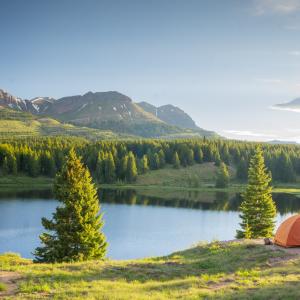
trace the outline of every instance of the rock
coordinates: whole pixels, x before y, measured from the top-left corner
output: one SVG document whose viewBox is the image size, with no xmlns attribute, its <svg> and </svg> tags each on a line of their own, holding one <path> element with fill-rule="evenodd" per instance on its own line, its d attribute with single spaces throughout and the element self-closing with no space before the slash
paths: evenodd
<svg viewBox="0 0 300 300">
<path fill-rule="evenodd" d="M 267 245 L 273 245 L 273 241 L 269 238 L 264 238 L 264 244 Z"/>
</svg>

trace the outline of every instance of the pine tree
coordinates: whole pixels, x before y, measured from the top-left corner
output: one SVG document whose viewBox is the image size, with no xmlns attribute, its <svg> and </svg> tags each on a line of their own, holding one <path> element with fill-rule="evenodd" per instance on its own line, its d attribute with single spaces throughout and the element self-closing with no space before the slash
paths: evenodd
<svg viewBox="0 0 300 300">
<path fill-rule="evenodd" d="M 55 161 L 50 152 L 49 151 L 45 151 L 40 157 L 40 161 L 41 169 L 42 174 L 52 177 L 55 175 L 56 169 Z"/>
<path fill-rule="evenodd" d="M 5 175 L 9 174 L 9 169 L 8 160 L 6 156 L 3 161 L 2 170 L 3 175 Z"/>
<path fill-rule="evenodd" d="M 132 152 L 130 151 L 128 155 L 128 161 L 126 175 L 126 180 L 129 182 L 133 182 L 135 181 L 137 177 L 137 173 L 136 160 Z"/>
<path fill-rule="evenodd" d="M 238 164 L 237 169 L 236 176 L 237 180 L 238 180 L 242 181 L 247 179 L 247 163 L 243 157 Z"/>
<path fill-rule="evenodd" d="M 222 160 L 225 164 L 229 165 L 230 161 L 230 156 L 228 146 L 225 144 L 222 149 Z"/>
<path fill-rule="evenodd" d="M 165 155 L 163 150 L 162 149 L 158 152 L 159 162 L 159 167 L 162 168 L 164 167 L 166 162 L 165 161 Z"/>
<path fill-rule="evenodd" d="M 101 259 L 105 256 L 107 244 L 104 235 L 101 231 L 103 225 L 102 214 L 99 214 L 100 207 L 97 192 L 89 172 L 83 165 L 72 148 L 61 173 L 57 174 L 55 179 L 54 190 L 55 196 L 62 205 L 58 206 L 53 216 L 52 221 L 42 217 L 42 224 L 48 232 L 41 234 L 40 237 L 42 243 L 41 247 L 36 248 L 35 253 L 36 261 L 41 262 L 59 262 L 82 261 L 90 259 Z"/>
<path fill-rule="evenodd" d="M 278 179 L 284 182 L 293 182 L 296 180 L 296 176 L 293 167 L 293 165 L 290 158 L 286 153 L 282 152 L 280 155 L 276 165 L 277 165 L 277 169 L 276 170 Z"/>
<path fill-rule="evenodd" d="M 103 152 L 99 152 L 97 158 L 96 166 L 95 171 L 95 176 L 96 180 L 98 183 L 102 183 L 104 180 L 104 159 Z"/>
<path fill-rule="evenodd" d="M 126 176 L 128 161 L 128 156 L 127 154 L 123 156 L 120 162 L 119 173 L 120 178 L 123 180 L 127 179 L 126 178 Z"/>
<path fill-rule="evenodd" d="M 148 160 L 147 155 L 143 155 L 142 159 L 140 161 L 140 172 L 141 174 L 145 174 L 149 169 Z"/>
<path fill-rule="evenodd" d="M 187 154 L 187 159 L 186 157 L 187 161 L 188 166 L 189 165 L 193 165 L 194 163 L 194 151 L 192 149 L 188 149 Z"/>
<path fill-rule="evenodd" d="M 17 160 L 15 156 L 13 155 L 11 158 L 10 164 L 11 172 L 13 175 L 17 175 Z"/>
<path fill-rule="evenodd" d="M 216 184 L 216 188 L 224 188 L 228 187 L 229 181 L 230 176 L 229 175 L 228 169 L 225 163 L 221 162 L 220 165 L 217 175 Z"/>
<path fill-rule="evenodd" d="M 160 163 L 159 156 L 156 152 L 155 154 L 151 155 L 150 166 L 151 164 L 151 169 L 154 169 L 155 170 L 160 168 Z"/>
<path fill-rule="evenodd" d="M 198 163 L 202 163 L 203 161 L 203 152 L 200 146 L 198 145 L 197 145 L 194 152 L 195 160 Z"/>
<path fill-rule="evenodd" d="M 214 154 L 213 153 L 214 159 L 213 157 L 215 164 L 215 165 L 219 167 L 220 166 L 222 161 L 221 160 L 220 154 L 218 150 L 219 149 L 215 149 Z"/>
<path fill-rule="evenodd" d="M 244 236 L 245 239 L 251 239 L 251 234 L 252 236 L 251 230 L 248 224 L 248 222 L 247 222 L 245 227 Z"/>
<path fill-rule="evenodd" d="M 28 162 L 28 172 L 30 176 L 35 177 L 39 175 L 40 171 L 40 167 L 39 158 L 37 154 L 38 153 L 33 152 L 29 157 Z"/>
<path fill-rule="evenodd" d="M 180 160 L 177 152 L 175 151 L 174 155 L 173 156 L 172 162 L 173 166 L 175 169 L 179 169 L 180 167 Z"/>
<path fill-rule="evenodd" d="M 8 168 L 7 172 L 13 175 L 17 175 L 17 161 L 15 155 L 11 154 L 7 157 L 7 168 Z"/>
<path fill-rule="evenodd" d="M 250 164 L 248 174 L 248 185 L 244 194 L 242 195 L 243 201 L 240 207 L 241 212 L 240 216 L 242 220 L 241 225 L 242 230 L 237 231 L 237 238 L 245 237 L 246 234 L 252 238 L 267 237 L 271 237 L 273 233 L 275 223 L 274 219 L 276 215 L 276 207 L 273 201 L 271 191 L 272 193 L 272 188 L 270 184 L 271 180 L 271 177 L 266 168 L 264 162 L 263 151 L 258 147 L 250 161 Z"/>
<path fill-rule="evenodd" d="M 203 156 L 203 161 L 206 162 L 212 162 L 214 158 L 213 157 L 214 155 L 213 150 L 211 146 L 212 145 L 206 144 L 204 144 L 203 148 L 202 146 Z"/>
<path fill-rule="evenodd" d="M 105 182 L 108 183 L 112 183 L 115 181 L 116 177 L 116 169 L 115 164 L 112 153 L 109 152 L 107 155 L 107 156 L 104 163 L 104 172 Z"/>
</svg>

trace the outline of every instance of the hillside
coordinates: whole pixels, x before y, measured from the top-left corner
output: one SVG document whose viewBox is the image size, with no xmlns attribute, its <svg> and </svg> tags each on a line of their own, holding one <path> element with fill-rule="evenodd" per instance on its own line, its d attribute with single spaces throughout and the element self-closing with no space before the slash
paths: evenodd
<svg viewBox="0 0 300 300">
<path fill-rule="evenodd" d="M 95 93 L 89 92 L 83 95 L 74 96 L 61 98 L 47 106 L 47 110 L 43 110 L 43 114 L 49 115 L 53 117 L 73 124 L 80 125 L 107 130 L 111 130 L 119 133 L 136 135 L 146 137 L 160 137 L 167 136 L 171 137 L 179 135 L 187 137 L 191 134 L 198 136 L 206 135 L 209 136 L 213 134 L 207 131 L 193 131 L 191 127 L 185 127 L 181 126 L 175 122 L 166 121 L 167 118 L 160 118 L 147 111 L 142 107 L 134 102 L 127 96 L 114 91 L 108 92 L 97 92 Z M 169 121 L 173 117 L 169 115 Z"/>
<path fill-rule="evenodd" d="M 173 111 L 173 106 L 166 106 L 164 114 L 162 110 L 159 118 L 145 110 L 139 105 L 135 103 L 127 96 L 114 91 L 93 93 L 89 92 L 83 95 L 70 96 L 57 99 L 49 97 L 37 97 L 30 100 L 25 100 L 14 96 L 0 89 L 0 106 L 8 109 L 12 109 L 16 111 L 30 113 L 41 118 L 51 118 L 65 123 L 108 131 L 112 131 L 118 134 L 132 135 L 144 137 L 164 137 L 171 138 L 186 137 L 215 136 L 213 132 L 206 131 L 194 126 L 192 120 L 184 112 L 177 108 Z M 189 127 L 182 124 L 190 121 Z"/>
<path fill-rule="evenodd" d="M 149 114 L 140 108 L 128 97 L 117 92 L 101 92 L 95 93 L 89 92 L 83 95 L 64 97 L 53 102 L 43 113 L 57 117 L 57 118 L 80 123 L 85 124 L 95 121 L 99 121 L 103 122 L 113 119 L 117 121 L 123 120 L 134 121 L 147 121 L 160 123 L 161 121 L 150 114 Z"/>
<path fill-rule="evenodd" d="M 189 115 L 179 108 L 170 104 L 157 107 L 146 102 L 141 102 L 137 104 L 146 111 L 150 113 L 154 116 L 166 123 L 173 126 L 177 126 L 181 128 L 192 129 L 200 129 Z"/>
<path fill-rule="evenodd" d="M 109 299 L 240 299 L 300 299 L 300 258 L 291 251 L 284 251 L 275 246 L 264 246 L 260 240 L 253 241 L 217 242 L 209 244 L 201 244 L 190 249 L 174 253 L 168 256 L 126 261 L 94 261 L 78 263 L 48 264 L 34 264 L 31 260 L 23 259 L 13 254 L 0 254 L 0 297 L 6 295 L 6 299 Z"/>
<path fill-rule="evenodd" d="M 64 124 L 58 121 L 51 118 L 41 117 L 33 115 L 29 113 L 14 110 L 5 108 L 0 108 L 0 138 L 6 138 L 14 136 L 20 137 L 33 136 L 58 136 L 62 135 L 77 136 L 85 137 L 91 139 L 103 139 L 101 138 L 110 139 L 115 139 L 121 137 L 120 135 L 116 134 L 111 131 L 107 130 L 108 131 L 94 129 L 90 128 L 77 126 L 69 124 Z M 127 136 L 122 136 L 124 138 Z"/>
<path fill-rule="evenodd" d="M 119 133 L 136 135 L 146 137 L 155 137 L 183 132 L 177 128 L 169 126 L 154 116 L 146 112 L 137 105 L 128 97 L 117 92 L 111 92 L 95 93 L 89 92 L 81 96 L 74 96 L 61 98 L 54 102 L 43 114 L 46 114 L 58 119 L 78 125 L 83 125 L 88 127 L 97 128 L 105 130 L 111 130 Z"/>
</svg>

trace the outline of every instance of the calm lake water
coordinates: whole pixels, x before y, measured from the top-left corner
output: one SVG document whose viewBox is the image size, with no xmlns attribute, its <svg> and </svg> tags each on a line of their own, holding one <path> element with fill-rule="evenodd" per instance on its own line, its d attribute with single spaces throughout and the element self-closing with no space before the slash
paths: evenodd
<svg viewBox="0 0 300 300">
<path fill-rule="evenodd" d="M 108 257 L 115 259 L 129 259 L 170 254 L 175 251 L 187 248 L 200 241 L 211 241 L 215 239 L 224 240 L 233 239 L 240 220 L 238 216 L 237 208 L 241 200 L 239 195 L 216 192 L 207 193 L 193 192 L 181 193 L 177 192 L 157 192 L 126 190 L 101 190 L 100 195 L 105 222 L 104 230 L 109 244 Z M 0 193 L 0 252 L 18 252 L 24 257 L 32 257 L 32 253 L 39 244 L 39 235 L 43 229 L 41 225 L 41 216 L 50 217 L 58 203 L 53 197 L 50 190 L 42 191 L 12 192 Z M 274 198 L 278 209 L 277 224 L 292 214 L 300 211 L 300 199 L 294 196 L 286 194 L 275 194 Z"/>
</svg>

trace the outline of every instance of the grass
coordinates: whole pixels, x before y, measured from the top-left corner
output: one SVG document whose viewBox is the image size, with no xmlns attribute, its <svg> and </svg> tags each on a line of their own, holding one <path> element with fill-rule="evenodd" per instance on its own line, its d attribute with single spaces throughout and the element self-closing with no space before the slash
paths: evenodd
<svg viewBox="0 0 300 300">
<path fill-rule="evenodd" d="M 136 185 L 147 185 L 164 186 L 195 187 L 195 188 L 209 184 L 215 181 L 216 171 L 217 173 L 217 167 L 212 163 L 206 163 L 202 164 L 197 164 L 185 168 L 175 169 L 171 166 L 167 166 L 166 168 L 153 171 L 147 173 L 139 176 L 137 180 Z"/>
<path fill-rule="evenodd" d="M 37 177 L 19 176 L 15 176 L 9 175 L 11 176 L 0 177 L 0 189 L 1 191 L 10 190 L 14 190 L 18 189 L 23 190 L 29 189 L 27 190 L 38 189 L 51 188 L 53 183 L 53 179 L 52 178 L 44 177 Z"/>
<path fill-rule="evenodd" d="M 18 293 L 6 299 L 147 299 L 300 299 L 300 258 L 291 256 L 283 251 L 274 249 L 269 246 L 259 245 L 249 241 L 238 241 L 240 242 L 202 244 L 190 249 L 172 254 L 168 256 L 126 261 L 94 261 L 78 263 L 50 264 L 35 264 L 31 261 L 12 254 L 0 255 L 0 269 L 6 271 L 16 271 L 22 275 L 19 285 Z"/>
<path fill-rule="evenodd" d="M 192 191 L 211 192 L 215 191 L 238 192 L 242 190 L 246 185 L 234 182 L 227 188 L 223 189 L 215 188 L 215 180 L 217 168 L 213 163 L 204 163 L 202 164 L 197 164 L 183 168 L 175 169 L 169 165 L 162 169 L 149 171 L 145 174 L 139 175 L 136 182 L 132 184 L 123 183 L 111 184 L 101 184 L 102 187 L 108 188 L 137 189 L 135 190 L 161 191 L 167 192 L 186 191 Z M 233 178 L 234 170 L 230 167 L 230 172 Z"/>
<path fill-rule="evenodd" d="M 175 169 L 168 165 L 166 168 L 147 172 L 147 174 L 139 175 L 136 182 L 133 184 L 122 183 L 116 184 L 101 184 L 102 187 L 109 188 L 131 189 L 147 191 L 153 195 L 156 193 L 160 193 L 160 197 L 163 190 L 164 194 L 169 193 L 196 191 L 201 192 L 217 192 L 215 191 L 234 193 L 242 192 L 246 188 L 246 183 L 242 183 L 232 179 L 230 184 L 228 188 L 221 189 L 215 187 L 215 180 L 217 168 L 213 163 L 205 163 L 201 164 L 197 164 L 185 168 Z M 274 193 L 289 193 L 300 197 L 300 185 L 296 183 L 295 184 L 275 183 L 273 190 Z M 233 168 L 229 168 L 231 178 L 234 178 L 235 172 Z"/>
<path fill-rule="evenodd" d="M 164 195 L 175 196 L 177 192 L 185 193 L 192 192 L 223 192 L 236 193 L 241 192 L 245 189 L 246 185 L 245 183 L 240 183 L 232 180 L 228 188 L 223 189 L 215 188 L 215 175 L 218 168 L 212 163 L 205 163 L 203 164 L 197 164 L 185 168 L 175 169 L 169 166 L 163 169 L 149 171 L 145 174 L 138 176 L 137 182 L 130 184 L 126 183 L 106 184 L 102 184 L 99 186 L 103 188 L 120 189 L 134 189 L 149 195 L 155 196 L 156 194 L 160 196 Z M 17 176 L 10 176 L 0 177 L 0 190 L 7 189 L 7 190 L 17 188 L 21 189 L 28 188 L 34 189 L 43 187 L 48 188 L 52 186 L 53 178 L 41 177 L 34 178 L 26 176 L 19 175 Z M 300 191 L 299 184 L 285 184 L 279 183 L 274 185 L 273 193 L 289 193 L 300 197 Z M 233 179 L 234 177 L 234 171 L 231 167 L 230 172 Z"/>
<path fill-rule="evenodd" d="M 7 289 L 7 287 L 4 283 L 0 282 L 0 292 L 6 291 Z"/>
</svg>

